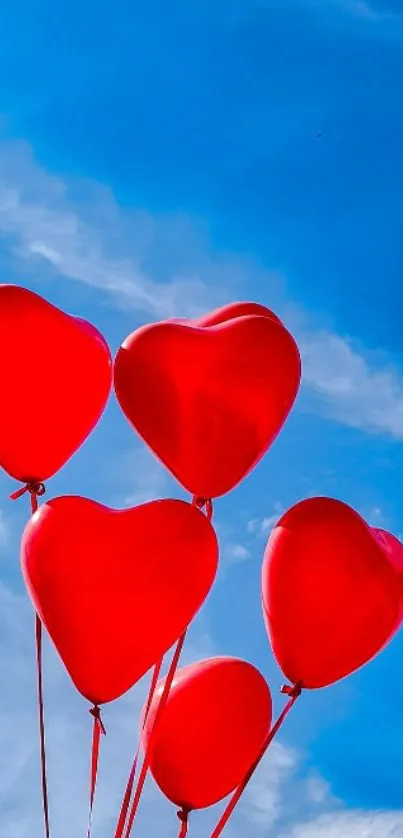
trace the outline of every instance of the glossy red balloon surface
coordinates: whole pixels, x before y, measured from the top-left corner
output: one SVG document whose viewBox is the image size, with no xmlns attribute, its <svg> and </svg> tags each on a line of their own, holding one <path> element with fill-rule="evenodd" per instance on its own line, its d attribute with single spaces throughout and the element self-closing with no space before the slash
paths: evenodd
<svg viewBox="0 0 403 838">
<path fill-rule="evenodd" d="M 205 516 L 193 506 L 178 500 L 160 500 L 129 510 L 115 511 L 81 497 L 60 497 L 43 505 L 27 525 L 22 542 L 22 565 L 24 577 L 33 602 L 78 690 L 90 701 L 98 704 L 116 699 L 138 681 L 181 635 L 203 602 L 213 582 L 217 568 L 218 550 L 215 532 Z"/>
<path fill-rule="evenodd" d="M 328 685 L 351 673 L 376 655 L 395 633 L 402 619 L 403 547 L 395 537 L 383 531 L 371 529 L 357 513 L 344 503 L 326 498 L 313 498 L 298 504 L 285 513 L 271 534 L 265 554 L 262 578 L 262 593 L 264 616 L 275 656 L 286 677 L 294 683 L 302 682 L 306 688 L 316 688 Z"/>
<path fill-rule="evenodd" d="M 150 743 L 150 768 L 157 783 L 165 795 L 178 806 L 191 810 L 210 806 L 230 793 L 242 780 L 256 758 L 270 729 L 272 709 L 270 691 L 262 675 L 249 663 L 233 658 L 214 658 L 185 667 L 177 671 L 163 714 L 157 724 L 155 737 L 150 738 L 157 708 L 165 681 L 160 682 L 153 700 L 143 735 L 144 748 Z"/>
<path fill-rule="evenodd" d="M 279 432 L 293 405 L 300 382 L 300 357 L 295 341 L 276 316 L 267 309 L 254 303 L 236 303 L 193 321 L 168 321 L 140 328 L 125 340 L 116 357 L 114 374 L 116 395 L 125 415 L 152 450 L 187 490 L 200 497 L 211 498 L 225 494 L 241 481 L 265 453 Z"/>
<path fill-rule="evenodd" d="M 103 337 L 90 323 L 66 314 L 30 290 L 10 285 L 0 285 L 0 377 L 1 395 L 0 434 L 0 464 L 12 477 L 23 482 L 46 480 L 59 470 L 89 435 L 100 417 L 109 396 L 112 380 L 112 363 L 109 349 Z"/>
</svg>

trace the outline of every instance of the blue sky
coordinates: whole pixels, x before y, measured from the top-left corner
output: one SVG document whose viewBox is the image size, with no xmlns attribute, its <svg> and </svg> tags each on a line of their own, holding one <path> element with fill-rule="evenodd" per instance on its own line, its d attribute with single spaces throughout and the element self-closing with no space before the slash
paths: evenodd
<svg viewBox="0 0 403 838">
<path fill-rule="evenodd" d="M 215 505 L 222 552 L 220 576 L 211 597 L 193 627 L 185 660 L 217 653 L 242 655 L 258 665 L 270 681 L 278 709 L 281 678 L 269 651 L 259 604 L 260 565 L 268 532 L 281 511 L 303 497 L 326 493 L 349 502 L 371 522 L 403 536 L 400 502 L 403 461 L 403 348 L 401 336 L 402 270 L 403 13 L 398 0 L 171 0 L 77 2 L 4 0 L 0 56 L 1 131 L 0 150 L 0 280 L 21 282 L 69 311 L 92 320 L 104 333 L 114 351 L 136 325 L 161 317 L 192 314 L 233 299 L 255 299 L 278 311 L 297 337 L 304 360 L 303 388 L 293 415 L 267 458 L 241 487 Z M 305 695 L 249 790 L 227 834 L 297 838 L 393 838 L 403 835 L 401 669 L 403 637 L 398 637 L 381 657 L 352 678 L 326 691 Z M 18 544 L 28 504 L 7 502 L 12 483 L 0 476 L 0 661 L 4 678 L 0 698 L 0 831 L 11 838 L 39 838 L 42 834 L 38 775 L 31 619 L 19 574 Z M 141 446 L 112 401 L 95 434 L 48 488 L 49 495 L 77 492 L 117 506 L 182 492 Z M 85 705 L 71 687 L 52 649 L 47 649 L 46 672 L 52 817 L 58 838 L 84 832 L 90 731 Z M 145 689 L 145 684 L 105 713 L 107 728 L 94 835 L 109 838 L 135 740 L 135 726 Z M 174 816 L 148 785 L 137 834 L 174 835 Z M 215 815 L 207 812 L 192 823 L 193 838 L 205 835 Z"/>
</svg>

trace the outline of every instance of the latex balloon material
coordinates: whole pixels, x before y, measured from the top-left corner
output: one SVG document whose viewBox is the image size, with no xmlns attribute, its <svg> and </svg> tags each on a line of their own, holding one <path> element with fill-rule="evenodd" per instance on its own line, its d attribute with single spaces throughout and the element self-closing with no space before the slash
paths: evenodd
<svg viewBox="0 0 403 838">
<path fill-rule="evenodd" d="M 290 411 L 296 397 L 300 381 L 300 357 L 295 341 L 277 317 L 266 308 L 254 303 L 235 303 L 196 320 L 168 321 L 143 327 L 131 334 L 123 343 L 116 357 L 114 373 L 116 395 L 125 415 L 151 449 L 187 490 L 201 498 L 213 498 L 227 493 L 245 477 L 262 457 L 278 434 Z"/>
<path fill-rule="evenodd" d="M 270 536 L 264 559 L 262 579 L 262 593 L 264 616 L 276 659 L 287 678 L 308 688 L 324 687 L 348 675 L 374 657 L 392 637 L 402 621 L 403 547 L 395 537 L 384 531 L 370 528 L 360 516 L 348 506 L 336 500 L 325 498 L 314 498 L 299 503 L 284 514 Z"/>
<path fill-rule="evenodd" d="M 103 337 L 91 324 L 63 312 L 30 290 L 12 285 L 0 285 L 0 380 L 2 396 L 0 423 L 0 465 L 14 478 L 25 483 L 43 481 L 55 474 L 81 445 L 97 423 L 106 404 L 112 384 L 112 362 L 109 349 Z"/>
<path fill-rule="evenodd" d="M 43 505 L 27 525 L 22 542 L 22 569 L 31 599 L 77 688 L 91 703 L 100 704 L 118 698 L 141 678 L 162 656 L 182 634 L 205 599 L 215 577 L 218 557 L 217 540 L 212 526 L 199 510 L 180 500 L 161 500 L 123 511 L 112 510 L 82 497 L 60 497 Z"/>
<path fill-rule="evenodd" d="M 214 658 L 179 669 L 175 676 L 164 711 L 151 738 L 151 732 L 165 681 L 160 682 L 154 697 L 143 733 L 143 748 L 150 746 L 150 768 L 155 780 L 163 792 L 175 805 L 189 811 L 210 806 L 229 794 L 242 780 L 256 758 L 270 729 L 272 713 L 271 695 L 265 680 L 258 670 L 249 663 L 232 658 Z"/>
</svg>

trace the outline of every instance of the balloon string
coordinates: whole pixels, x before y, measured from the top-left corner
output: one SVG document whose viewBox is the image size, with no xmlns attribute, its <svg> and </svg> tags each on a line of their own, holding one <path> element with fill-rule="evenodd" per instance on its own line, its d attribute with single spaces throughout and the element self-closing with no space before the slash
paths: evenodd
<svg viewBox="0 0 403 838">
<path fill-rule="evenodd" d="M 36 613 L 35 618 L 36 652 L 37 676 L 38 711 L 40 746 L 41 772 L 42 796 L 45 831 L 46 838 L 50 838 L 50 826 L 48 796 L 47 778 L 46 741 L 45 732 L 43 686 L 42 655 L 42 622 Z"/>
<path fill-rule="evenodd" d="M 115 833 L 115 838 L 122 838 L 127 818 L 134 785 L 140 749 L 140 743 L 139 741 L 135 754 L 129 775 L 119 817 Z M 159 662 L 155 665 L 151 682 L 145 711 L 142 724 L 143 729 L 146 722 L 157 684 L 163 661 L 162 657 Z"/>
<path fill-rule="evenodd" d="M 100 744 L 101 735 L 105 735 L 106 731 L 102 721 L 100 709 L 98 705 L 94 705 L 89 712 L 94 717 L 92 745 L 91 764 L 90 795 L 88 825 L 87 838 L 90 838 L 91 834 L 93 809 L 94 800 L 97 782 Z"/>
<path fill-rule="evenodd" d="M 188 831 L 188 821 L 189 813 L 186 809 L 182 809 L 177 812 L 178 817 L 181 822 L 181 827 L 179 833 L 178 838 L 186 838 Z"/>
<path fill-rule="evenodd" d="M 210 838 L 218 838 L 221 834 L 240 799 L 255 771 L 269 747 L 285 720 L 302 691 L 302 685 L 298 684 L 294 686 L 285 685 L 281 688 L 281 692 L 289 696 L 289 700 L 275 723 L 266 738 L 257 758 L 238 787 L 235 791 L 214 830 L 211 834 Z"/>
<path fill-rule="evenodd" d="M 37 677 L 38 715 L 40 747 L 41 775 L 42 797 L 44 821 L 45 833 L 46 838 L 50 838 L 50 824 L 48 794 L 47 773 L 46 744 L 44 712 L 43 681 L 42 652 L 42 622 L 36 613 L 35 618 L 36 665 Z M 17 500 L 29 491 L 31 504 L 31 513 L 34 514 L 38 509 L 38 496 L 43 496 L 45 493 L 45 487 L 43 483 L 31 481 L 10 495 L 10 499 Z"/>
<path fill-rule="evenodd" d="M 169 694 L 179 661 L 186 635 L 186 629 L 177 643 L 165 682 L 162 694 L 157 709 L 146 752 L 144 758 L 134 797 L 124 838 L 129 838 L 132 830 L 140 799 L 144 786 L 150 761 L 151 749 L 161 717 L 167 703 Z"/>
</svg>

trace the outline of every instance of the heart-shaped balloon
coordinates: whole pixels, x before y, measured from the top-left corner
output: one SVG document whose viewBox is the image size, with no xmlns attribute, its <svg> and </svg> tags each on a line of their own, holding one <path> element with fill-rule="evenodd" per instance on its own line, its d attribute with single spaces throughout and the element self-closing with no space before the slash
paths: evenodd
<svg viewBox="0 0 403 838">
<path fill-rule="evenodd" d="M 231 490 L 258 462 L 278 434 L 294 403 L 300 382 L 300 357 L 295 341 L 277 317 L 264 307 L 253 303 L 236 303 L 193 321 L 167 321 L 140 328 L 125 340 L 116 356 L 114 374 L 116 396 L 127 418 L 151 449 L 187 490 L 202 498 L 214 498 Z"/>
<path fill-rule="evenodd" d="M 22 568 L 26 584 L 35 608 L 48 631 L 77 689 L 92 703 L 99 704 L 116 699 L 137 682 L 162 656 L 182 634 L 206 597 L 215 577 L 218 557 L 217 541 L 213 527 L 197 508 L 178 500 L 160 500 L 127 510 L 111 510 L 91 500 L 79 497 L 60 497 L 43 505 L 27 524 L 22 542 Z"/>
<path fill-rule="evenodd" d="M 63 312 L 30 290 L 12 285 L 0 285 L 0 380 L 2 395 L 0 422 L 0 464 L 9 475 L 22 482 L 36 482 L 46 480 L 59 470 L 80 446 L 95 426 L 106 404 L 112 384 L 112 363 L 109 349 L 103 337 L 91 324 Z"/>
<path fill-rule="evenodd" d="M 144 728 L 143 743 L 145 748 L 150 747 L 150 767 L 155 780 L 168 798 L 186 811 L 207 807 L 217 802 L 227 795 L 242 781 L 256 759 L 269 732 L 271 723 L 272 705 L 269 687 L 260 672 L 248 662 L 232 658 L 211 658 L 180 669 L 176 672 L 162 716 L 158 721 L 156 717 L 165 681 L 159 682 Z M 156 720 L 155 736 L 153 724 Z"/>
<path fill-rule="evenodd" d="M 399 627 L 403 616 L 403 545 L 393 536 L 383 531 L 371 529 L 355 511 L 342 502 L 327 498 L 313 498 L 299 503 L 284 514 L 270 536 L 264 559 L 262 579 L 262 594 L 264 617 L 275 656 L 283 672 L 290 681 L 308 688 L 324 687 L 348 675 L 374 657 L 390 639 Z"/>
</svg>

